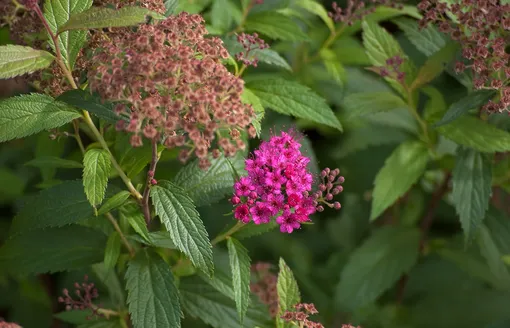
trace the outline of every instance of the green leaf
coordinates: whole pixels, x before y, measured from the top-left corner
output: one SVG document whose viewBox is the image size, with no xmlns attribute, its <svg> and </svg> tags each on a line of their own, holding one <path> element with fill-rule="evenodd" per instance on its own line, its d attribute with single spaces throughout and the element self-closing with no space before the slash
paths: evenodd
<svg viewBox="0 0 510 328">
<path fill-rule="evenodd" d="M 503 152 L 510 151 L 510 134 L 507 132 L 474 117 L 468 116 L 463 116 L 448 124 L 437 128 L 438 132 L 445 137 L 461 145 L 467 146 L 479 151 L 488 153 L 497 152 Z"/>
<path fill-rule="evenodd" d="M 349 65 L 352 66 L 356 65 L 367 66 L 371 65 L 370 59 L 369 59 L 361 42 L 356 39 L 352 37 L 347 36 L 343 36 L 336 40 L 334 44 L 332 49 L 341 63 L 345 65 Z"/>
<path fill-rule="evenodd" d="M 478 236 L 477 237 L 477 241 L 482 255 L 486 260 L 491 272 L 497 280 L 498 285 L 502 288 L 509 289 L 510 287 L 510 274 L 505 264 L 502 259 L 503 255 L 498 248 L 495 241 L 492 236 L 488 228 L 482 224 L 480 227 Z"/>
<path fill-rule="evenodd" d="M 342 271 L 339 283 L 336 290 L 336 300 L 338 304 L 349 311 L 361 308 L 374 301 L 397 282 L 401 275 L 407 273 L 416 264 L 419 254 L 419 247 L 420 231 L 415 228 L 408 228 L 392 226 L 386 226 L 378 229 L 358 248 L 352 253 Z"/>
<path fill-rule="evenodd" d="M 250 90 L 248 88 L 244 88 L 241 98 L 243 102 L 252 105 L 253 108 L 256 114 L 256 119 L 252 121 L 252 123 L 256 130 L 258 138 L 259 136 L 260 138 L 261 128 L 262 130 L 261 123 L 261 122 L 264 117 L 265 112 L 264 108 L 261 103 L 260 99 Z"/>
<path fill-rule="evenodd" d="M 335 24 L 333 20 L 328 16 L 328 13 L 324 7 L 319 3 L 313 0 L 299 0 L 295 2 L 295 5 L 304 9 L 309 12 L 314 14 L 320 17 L 326 25 L 332 34 L 335 32 Z"/>
<path fill-rule="evenodd" d="M 52 32 L 56 34 L 58 29 L 70 19 L 70 16 L 84 11 L 90 8 L 92 4 L 92 0 L 48 0 L 44 2 L 44 15 Z M 73 31 L 59 34 L 58 39 L 59 47 L 64 61 L 67 67 L 71 70 L 73 69 L 78 55 L 86 40 L 87 35 L 87 31 Z M 53 50 L 55 51 L 55 46 L 50 37 L 49 42 Z"/>
<path fill-rule="evenodd" d="M 220 156 L 219 158 L 211 160 L 211 165 L 206 171 L 199 168 L 197 158 L 189 163 L 178 172 L 173 182 L 183 188 L 185 192 L 193 201 L 197 207 L 211 204 L 225 198 L 226 195 L 232 194 L 234 181 L 232 174 L 232 169 L 224 156 Z M 231 162 L 237 171 L 242 171 L 244 168 L 244 159 L 239 152 L 235 157 L 231 158 Z"/>
<path fill-rule="evenodd" d="M 35 196 L 30 198 L 14 219 L 11 228 L 11 234 L 14 234 L 36 229 L 40 229 L 48 227 L 58 227 L 77 222 L 93 216 L 93 210 L 88 202 L 83 190 L 83 186 L 81 181 L 67 181 L 40 192 Z"/>
<path fill-rule="evenodd" d="M 24 164 L 27 166 L 30 166 L 40 168 L 83 168 L 82 163 L 73 160 L 69 160 L 58 157 L 50 156 L 41 156 L 43 157 L 38 157 Z"/>
<path fill-rule="evenodd" d="M 113 269 L 117 262 L 120 255 L 121 247 L 121 239 L 119 233 L 115 231 L 108 238 L 104 255 L 104 264 L 106 269 Z"/>
<path fill-rule="evenodd" d="M 275 12 L 263 12 L 249 15 L 245 23 L 245 29 L 249 32 L 257 32 L 266 35 L 272 39 L 290 41 L 302 41 L 308 38 L 306 34 L 300 29 L 299 25 L 290 18 L 282 14 Z"/>
<path fill-rule="evenodd" d="M 432 81 L 442 73 L 447 68 L 449 63 L 455 58 L 457 51 L 459 47 L 457 43 L 450 43 L 429 57 L 425 63 L 420 69 L 418 73 L 416 78 L 411 86 L 411 89 L 415 89 L 420 87 Z"/>
<path fill-rule="evenodd" d="M 403 52 L 399 44 L 394 38 L 394 37 L 376 23 L 365 21 L 362 23 L 363 31 L 363 42 L 370 60 L 374 66 L 386 66 L 386 60 L 398 55 L 405 60 L 399 69 L 406 74 L 405 81 L 407 85 L 411 85 L 415 78 L 416 74 L 416 69 L 410 59 Z M 390 78 L 385 78 L 391 85 L 394 89 L 405 95 L 406 93 L 402 85 L 396 81 Z"/>
<path fill-rule="evenodd" d="M 45 130 L 56 128 L 72 121 L 72 120 L 80 117 L 79 113 L 64 103 L 56 101 L 49 96 L 41 94 L 29 94 L 10 98 L 0 101 L 0 142 L 7 141 L 13 139 L 25 137 L 39 132 Z"/>
<path fill-rule="evenodd" d="M 419 51 L 429 57 L 447 46 L 447 41 L 444 34 L 440 33 L 434 25 L 430 24 L 424 28 L 419 28 L 417 21 L 407 18 L 399 18 L 392 21 L 397 24 L 399 28 L 403 30 L 406 36 Z"/>
<path fill-rule="evenodd" d="M 92 148 L 85 153 L 83 163 L 84 163 L 83 182 L 87 198 L 92 206 L 100 205 L 104 198 L 105 194 L 111 167 L 110 155 L 107 150 L 102 149 Z"/>
<path fill-rule="evenodd" d="M 455 120 L 465 114 L 472 109 L 479 109 L 483 105 L 487 103 L 497 93 L 493 90 L 477 90 L 460 99 L 460 100 L 452 104 L 442 118 L 442 119 L 434 124 L 435 127 L 445 125 Z"/>
<path fill-rule="evenodd" d="M 213 274 L 212 246 L 208 237 L 208 234 L 191 199 L 182 188 L 167 181 L 160 181 L 158 184 L 152 187 L 150 193 L 156 213 L 169 232 L 172 240 L 177 247 L 190 258 L 194 266 L 198 268 L 210 276 Z"/>
<path fill-rule="evenodd" d="M 126 272 L 126 288 L 128 292 L 127 302 L 129 307 L 129 311 L 134 328 L 181 327 L 181 319 L 182 313 L 179 300 L 180 298 L 170 266 L 157 254 L 149 250 L 143 250 L 138 252 L 135 258 L 128 263 L 128 268 Z"/>
<path fill-rule="evenodd" d="M 106 243 L 106 236 L 100 231 L 76 225 L 71 226 L 34 231 L 27 232 L 7 240 L 0 249 L 0 267 L 5 267 L 15 273 L 23 274 L 53 272 L 80 269 L 103 260 L 103 253 Z"/>
<path fill-rule="evenodd" d="M 141 243 L 151 246 L 161 248 L 174 249 L 178 249 L 172 241 L 168 232 L 166 231 L 159 231 L 157 232 L 149 232 L 146 239 L 143 238 L 137 235 L 128 236 L 129 238 Z M 142 218 L 143 220 L 143 215 Z"/>
<path fill-rule="evenodd" d="M 121 208 L 119 212 L 120 214 L 120 218 L 128 221 L 132 228 L 147 241 L 151 241 L 148 229 L 145 220 L 144 216 L 141 212 L 139 206 L 135 204 L 128 204 Z M 165 231 L 166 239 L 169 239 L 169 234 Z"/>
<path fill-rule="evenodd" d="M 109 270 L 105 267 L 104 262 L 94 264 L 91 268 L 94 274 L 104 286 L 108 292 L 109 298 L 115 307 L 121 308 L 125 308 L 125 289 L 124 285 L 120 280 L 117 274 L 112 274 L 111 270 Z"/>
<path fill-rule="evenodd" d="M 33 72 L 47 67 L 54 61 L 55 57 L 51 54 L 43 50 L 39 50 L 24 46 L 14 45 L 6 45 L 4 46 L 0 46 L 0 79 L 5 79 Z"/>
<path fill-rule="evenodd" d="M 215 289 L 205 281 L 196 276 L 182 278 L 179 287 L 181 297 L 182 307 L 187 316 L 199 318 L 206 323 L 216 328 L 240 328 L 235 302 Z M 244 320 L 244 327 L 259 327 L 263 328 L 270 327 L 269 315 L 264 307 L 259 306 L 255 307 L 252 301 L 252 305 L 248 310 Z"/>
<path fill-rule="evenodd" d="M 223 33 L 229 30 L 233 23 L 233 17 L 228 9 L 229 5 L 229 0 L 214 0 L 211 9 L 211 22 L 212 26 L 218 29 Z"/>
<path fill-rule="evenodd" d="M 113 9 L 105 7 L 93 7 L 85 11 L 75 14 L 73 14 L 65 24 L 59 27 L 59 33 L 69 30 L 80 30 L 97 29 L 113 27 L 117 27 L 134 26 L 146 22 L 148 15 L 156 19 L 164 19 L 165 17 L 146 8 L 130 6 L 126 6 L 119 9 Z"/>
<path fill-rule="evenodd" d="M 100 207 L 98 211 L 97 216 L 103 215 L 123 205 L 126 201 L 129 198 L 130 194 L 129 192 L 124 190 L 116 194 L 110 198 Z"/>
<path fill-rule="evenodd" d="M 261 79 L 255 80 L 247 84 L 247 87 L 259 97 L 263 106 L 268 107 L 282 114 L 295 116 L 295 117 L 307 119 L 311 121 L 332 127 L 342 131 L 342 127 L 335 115 L 324 99 L 319 96 L 307 87 L 295 82 L 286 80 L 279 78 L 272 78 L 270 79 Z"/>
<path fill-rule="evenodd" d="M 492 177 L 492 165 L 490 160 L 487 156 L 469 148 L 459 147 L 455 167 L 452 173 L 452 179 L 453 183 L 452 192 L 452 199 L 455 207 L 460 217 L 460 221 L 465 235 L 465 241 L 468 242 L 473 239 L 478 228 L 483 219 L 488 208 L 491 193 Z"/>
<path fill-rule="evenodd" d="M 179 1 L 177 0 L 163 0 L 165 7 L 166 11 L 165 12 L 165 16 L 168 17 L 173 14 L 174 14 L 176 10 L 178 5 L 179 5 Z"/>
<path fill-rule="evenodd" d="M 85 310 L 72 310 L 60 312 L 54 315 L 54 317 L 64 322 L 76 325 L 83 324 L 87 322 L 87 318 L 92 315 L 92 311 L 89 309 Z"/>
<path fill-rule="evenodd" d="M 408 107 L 402 98 L 390 92 L 361 92 L 359 93 L 353 93 L 346 96 L 343 103 L 344 107 L 347 112 L 347 118 L 350 119 L 354 117 L 369 115 L 379 112 L 384 112 L 399 109 L 407 109 Z"/>
<path fill-rule="evenodd" d="M 402 144 L 394 150 L 392 154 L 387 158 L 384 165 L 378 173 L 375 179 L 370 220 L 374 220 L 387 208 L 395 202 L 400 197 L 409 190 L 412 185 L 417 182 L 420 177 L 424 172 L 429 158 L 428 149 L 422 142 L 416 141 L 409 141 Z"/>
<path fill-rule="evenodd" d="M 232 277 L 235 302 L 241 325 L 243 324 L 246 313 L 248 309 L 250 298 L 250 263 L 251 261 L 248 252 L 240 242 L 232 238 L 228 238 L 227 243 L 230 261 L 230 265 L 232 273 Z"/>
<path fill-rule="evenodd" d="M 280 316 L 287 310 L 293 309 L 296 304 L 300 303 L 300 293 L 299 288 L 292 272 L 285 262 L 283 258 L 280 258 L 279 263 L 279 272 L 277 282 L 277 290 L 279 302 L 279 314 Z"/>
<path fill-rule="evenodd" d="M 115 123 L 123 118 L 117 115 L 113 110 L 113 104 L 103 101 L 98 97 L 84 90 L 78 89 L 73 89 L 75 90 L 70 90 L 63 93 L 56 99 L 81 109 L 86 110 L 109 123 Z"/>
<path fill-rule="evenodd" d="M 337 56 L 335 52 L 329 49 L 322 49 L 319 53 L 325 67 L 328 72 L 339 85 L 342 86 L 346 83 L 346 72 L 341 62 Z"/>
<path fill-rule="evenodd" d="M 246 224 L 243 228 L 233 233 L 231 236 L 239 240 L 248 238 L 262 234 L 273 230 L 279 226 L 276 222 L 272 221 L 270 223 L 257 225 L 258 224 L 250 223 Z"/>
</svg>

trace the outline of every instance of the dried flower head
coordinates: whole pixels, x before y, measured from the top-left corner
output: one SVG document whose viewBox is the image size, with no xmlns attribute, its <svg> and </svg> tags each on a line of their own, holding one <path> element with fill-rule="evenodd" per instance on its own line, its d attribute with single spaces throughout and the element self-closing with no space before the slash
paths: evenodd
<svg viewBox="0 0 510 328">
<path fill-rule="evenodd" d="M 4 321 L 1 317 L 0 319 L 0 328 L 20 328 L 22 327 L 15 323 L 11 323 Z"/>
<path fill-rule="evenodd" d="M 216 149 L 220 150 L 227 156 L 232 156 L 240 149 L 245 148 L 245 144 L 239 139 L 240 131 L 248 129 L 251 136 L 255 135 L 251 122 L 254 116 L 253 108 L 240 100 L 245 82 L 229 72 L 222 63 L 229 55 L 219 38 L 205 38 L 206 30 L 202 16 L 183 13 L 173 16 L 154 25 L 141 25 L 137 31 L 115 37 L 113 41 L 102 44 L 102 50 L 95 55 L 93 61 L 99 63 L 88 73 L 91 89 L 98 92 L 104 99 L 121 102 L 126 105 L 118 108 L 118 113 L 124 113 L 130 117 L 130 122 L 119 121 L 116 128 L 131 133 L 131 144 L 135 147 L 143 145 L 143 138 L 161 140 L 167 148 L 182 147 L 179 159 L 184 162 L 194 153 L 200 160 L 200 167 L 205 168 L 209 167 L 208 153 L 216 139 Z"/>
<path fill-rule="evenodd" d="M 259 262 L 252 265 L 251 270 L 253 274 L 254 280 L 250 285 L 251 292 L 258 296 L 258 297 L 262 303 L 268 305 L 271 317 L 276 317 L 278 310 L 277 278 L 275 274 L 271 272 L 271 264 L 263 262 Z"/>
<path fill-rule="evenodd" d="M 98 297 L 98 292 L 95 287 L 94 283 L 88 283 L 88 277 L 86 274 L 84 277 L 84 281 L 80 285 L 77 281 L 74 285 L 75 289 L 74 295 L 75 294 L 77 298 L 76 301 L 67 289 L 63 289 L 63 298 L 62 296 L 58 298 L 58 302 L 65 304 L 67 310 L 83 310 L 88 309 L 92 310 L 92 314 L 87 318 L 89 319 L 95 316 L 99 316 L 103 315 L 98 312 L 99 307 L 93 304 L 93 300 Z"/>
<path fill-rule="evenodd" d="M 253 50 L 258 49 L 262 50 L 263 49 L 269 48 L 269 46 L 263 39 L 259 38 L 257 33 L 250 34 L 242 33 L 237 35 L 237 40 L 243 47 L 244 51 L 239 53 L 235 56 L 237 60 L 242 62 L 245 66 L 252 66 L 256 67 L 258 63 L 258 59 L 253 56 Z"/>
<path fill-rule="evenodd" d="M 403 5 L 391 0 L 373 0 L 369 1 L 375 6 L 368 7 L 364 0 L 348 0 L 346 8 L 342 8 L 338 6 L 337 2 L 333 2 L 332 7 L 332 12 L 328 12 L 329 17 L 330 17 L 336 22 L 341 22 L 350 26 L 357 20 L 361 20 L 367 15 L 373 13 L 376 9 L 376 5 L 382 5 L 389 6 L 394 8 L 403 9 Z"/>
<path fill-rule="evenodd" d="M 422 0 L 418 7 L 424 12 L 424 16 L 420 23 L 421 28 L 431 24 L 439 26 L 440 31 L 450 35 L 452 39 L 458 41 L 462 47 L 462 55 L 468 63 L 459 62 L 454 66 L 457 73 L 469 69 L 473 74 L 473 82 L 475 89 L 493 89 L 499 91 L 499 101 L 495 102 L 491 101 L 483 107 L 489 112 L 501 112 L 508 109 L 510 105 L 510 55 L 505 49 L 508 44 L 510 27 L 510 4 L 504 4 L 496 0 L 464 0 L 451 4 L 436 0 Z"/>
<path fill-rule="evenodd" d="M 293 323 L 300 327 L 317 328 L 324 328 L 324 326 L 320 323 L 312 321 L 308 319 L 310 315 L 313 315 L 318 313 L 313 303 L 299 303 L 294 306 L 294 311 L 288 310 L 283 313 L 281 317 L 284 321 Z"/>
</svg>

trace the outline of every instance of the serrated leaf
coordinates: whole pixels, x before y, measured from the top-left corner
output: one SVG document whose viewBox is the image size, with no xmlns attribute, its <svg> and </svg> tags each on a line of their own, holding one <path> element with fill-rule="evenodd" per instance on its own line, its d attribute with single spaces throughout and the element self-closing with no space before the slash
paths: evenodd
<svg viewBox="0 0 510 328">
<path fill-rule="evenodd" d="M 11 234 L 15 234 L 31 230 L 49 227 L 58 227 L 77 222 L 93 216 L 93 210 L 88 202 L 83 190 L 83 186 L 81 181 L 67 181 L 47 189 L 43 190 L 29 200 L 15 217 L 11 226 Z"/>
<path fill-rule="evenodd" d="M 304 9 L 309 12 L 314 14 L 320 17 L 326 25 L 332 34 L 335 32 L 335 24 L 333 20 L 329 17 L 328 13 L 324 7 L 319 3 L 315 1 L 311 0 L 299 0 L 295 2 L 295 6 L 296 5 Z"/>
<path fill-rule="evenodd" d="M 132 324 L 134 328 L 138 328 L 181 327 L 181 312 L 179 292 L 176 287 L 170 266 L 157 254 L 149 250 L 145 250 L 139 251 L 135 258 L 128 263 L 128 268 L 125 275 L 128 294 L 127 301 Z"/>
<path fill-rule="evenodd" d="M 23 274 L 53 272 L 80 269 L 103 260 L 103 253 L 106 243 L 106 236 L 100 231 L 76 225 L 57 228 L 48 228 L 44 230 L 32 231 L 19 235 L 7 240 L 0 249 L 0 267 L 5 267 L 15 273 Z"/>
<path fill-rule="evenodd" d="M 44 15 L 52 32 L 56 34 L 58 29 L 69 20 L 70 16 L 74 14 L 80 13 L 92 6 L 92 0 L 49 0 L 44 2 Z M 85 31 L 73 31 L 59 34 L 58 36 L 59 46 L 64 61 L 67 67 L 71 70 L 73 69 L 78 55 L 86 40 L 87 32 Z M 55 46 L 50 37 L 49 42 L 51 47 L 55 52 Z"/>
<path fill-rule="evenodd" d="M 24 46 L 14 45 L 5 45 L 0 47 L 0 79 L 6 79 L 34 72 L 47 67 L 54 61 L 55 57 L 51 54 L 43 50 L 39 50 Z"/>
<path fill-rule="evenodd" d="M 110 155 L 107 150 L 102 149 L 92 148 L 87 151 L 84 156 L 83 184 L 87 198 L 92 206 L 100 205 L 104 198 L 105 194 L 111 167 Z"/>
<path fill-rule="evenodd" d="M 445 137 L 461 145 L 467 146 L 479 151 L 489 153 L 510 151 L 510 134 L 507 132 L 474 117 L 468 116 L 463 116 L 448 124 L 437 128 L 438 132 Z"/>
<path fill-rule="evenodd" d="M 119 9 L 113 9 L 105 7 L 93 7 L 85 11 L 72 15 L 66 23 L 59 27 L 59 33 L 69 30 L 92 29 L 97 29 L 113 27 L 117 27 L 134 26 L 146 22 L 148 15 L 156 19 L 164 19 L 165 17 L 155 12 L 143 7 L 127 6 Z"/>
<path fill-rule="evenodd" d="M 253 223 L 249 223 L 247 224 L 241 229 L 233 233 L 231 236 L 239 240 L 248 238 L 262 234 L 273 230 L 279 226 L 276 222 L 272 221 L 270 223 L 257 225 Z"/>
<path fill-rule="evenodd" d="M 124 190 L 116 194 L 107 200 L 99 209 L 97 213 L 97 216 L 103 215 L 123 205 L 129 197 L 131 195 L 130 192 Z"/>
<path fill-rule="evenodd" d="M 428 149 L 422 142 L 416 141 L 409 141 L 402 144 L 394 150 L 392 154 L 387 158 L 384 165 L 378 173 L 375 179 L 374 184 L 372 206 L 370 220 L 374 220 L 387 208 L 406 192 L 407 192 L 412 185 L 417 182 L 420 177 L 424 172 L 429 158 Z"/>
<path fill-rule="evenodd" d="M 80 114 L 65 103 L 55 101 L 52 97 L 41 94 L 29 94 L 10 98 L 0 101 L 0 142 L 7 141 L 13 139 L 25 137 L 39 132 L 45 130 L 56 128 L 70 122 L 74 119 L 79 118 Z"/>
<path fill-rule="evenodd" d="M 215 289 L 206 282 L 197 276 L 192 276 L 183 278 L 181 280 L 179 288 L 181 296 L 182 307 L 187 316 L 198 318 L 215 328 L 240 328 L 235 302 Z M 264 307 L 251 305 L 248 310 L 244 320 L 244 327 L 256 327 L 267 328 L 271 327 L 271 322 L 267 311 Z"/>
<path fill-rule="evenodd" d="M 109 123 L 115 123 L 123 118 L 117 115 L 113 110 L 113 104 L 103 101 L 99 97 L 95 96 L 84 90 L 78 89 L 73 89 L 75 90 L 70 90 L 63 93 L 56 99 L 76 107 L 82 109 L 86 110 Z"/>
<path fill-rule="evenodd" d="M 167 181 L 161 181 L 151 188 L 150 194 L 156 213 L 169 232 L 172 240 L 177 247 L 186 254 L 195 266 L 210 276 L 213 274 L 212 246 L 207 232 L 191 199 L 182 188 Z"/>
<path fill-rule="evenodd" d="M 159 231 L 157 232 L 149 232 L 146 239 L 145 239 L 139 235 L 132 235 L 127 237 L 134 240 L 135 240 L 146 245 L 162 248 L 173 249 L 177 249 L 177 248 L 170 238 L 169 232 L 165 231 Z"/>
<path fill-rule="evenodd" d="M 385 112 L 393 110 L 403 109 L 407 110 L 408 106 L 401 97 L 389 92 L 362 92 L 358 93 L 353 93 L 346 96 L 343 102 L 344 107 L 347 112 L 347 119 L 350 119 L 354 117 L 369 115 L 379 112 Z"/>
<path fill-rule="evenodd" d="M 247 84 L 247 87 L 259 97 L 263 106 L 268 107 L 282 114 L 295 116 L 295 117 L 307 119 L 311 121 L 332 127 L 342 131 L 342 127 L 335 115 L 324 99 L 319 96 L 307 87 L 298 83 L 279 78 L 272 78 L 270 79 L 258 79 Z"/>
<path fill-rule="evenodd" d="M 482 224 L 479 229 L 479 233 L 477 235 L 477 241 L 482 255 L 486 260 L 491 272 L 497 280 L 498 286 L 506 289 L 510 288 L 510 274 L 505 264 L 502 259 L 503 255 L 498 248 L 495 241 L 491 235 L 490 231 L 486 226 Z"/>
<path fill-rule="evenodd" d="M 151 241 L 148 229 L 145 220 L 144 216 L 141 212 L 139 206 L 132 204 L 128 204 L 119 210 L 120 218 L 128 221 L 132 228 L 147 241 Z M 164 232 L 168 240 L 170 237 L 168 233 Z"/>
<path fill-rule="evenodd" d="M 283 258 L 280 258 L 279 263 L 279 270 L 277 282 L 277 288 L 279 307 L 279 314 L 280 316 L 287 310 L 293 309 L 296 304 L 300 303 L 300 293 L 299 288 L 292 272 L 292 271 L 285 262 Z"/>
<path fill-rule="evenodd" d="M 58 157 L 50 156 L 42 156 L 38 157 L 24 164 L 27 166 L 30 166 L 40 168 L 83 168 L 82 163 L 73 160 L 69 160 Z"/>
<path fill-rule="evenodd" d="M 445 125 L 455 120 L 463 115 L 468 113 L 468 111 L 473 109 L 477 109 L 488 102 L 497 93 L 493 90 L 478 90 L 469 94 L 451 105 L 440 121 L 436 122 L 434 125 L 434 127 Z"/>
<path fill-rule="evenodd" d="M 384 292 L 394 285 L 403 274 L 408 272 L 416 264 L 419 254 L 419 247 L 420 231 L 415 228 L 409 228 L 386 226 L 376 230 L 363 244 L 352 253 L 347 263 L 342 270 L 339 284 L 336 290 L 336 300 L 339 305 L 348 310 L 355 310 L 367 305 L 374 301 Z"/>
<path fill-rule="evenodd" d="M 452 199 L 457 212 L 459 214 L 461 225 L 464 231 L 466 243 L 471 241 L 475 236 L 477 230 L 485 216 L 489 203 L 491 193 L 492 177 L 492 165 L 487 156 L 469 148 L 460 147 L 458 150 L 455 167 L 452 173 L 452 179 L 453 183 L 452 192 Z"/>
<path fill-rule="evenodd" d="M 230 265 L 232 273 L 232 280 L 233 284 L 234 298 L 241 325 L 243 324 L 246 313 L 248 309 L 250 298 L 250 263 L 251 261 L 248 252 L 240 242 L 233 238 L 228 238 L 227 243 L 230 261 Z"/>
<path fill-rule="evenodd" d="M 252 123 L 256 130 L 258 138 L 259 136 L 260 138 L 261 128 L 262 130 L 261 123 L 261 122 L 264 117 L 265 112 L 264 108 L 261 103 L 260 99 L 250 90 L 248 88 L 244 88 L 241 98 L 243 102 L 252 105 L 256 115 L 256 117 L 252 122 Z"/>
<path fill-rule="evenodd" d="M 412 89 L 416 89 L 432 81 L 448 68 L 448 66 L 455 57 L 460 45 L 456 43 L 449 43 L 444 47 L 430 56 L 418 72 L 416 78 L 410 88 Z"/>
<path fill-rule="evenodd" d="M 411 85 L 415 78 L 416 74 L 416 69 L 411 61 L 404 53 L 399 44 L 394 37 L 376 23 L 368 21 L 364 21 L 362 24 L 363 30 L 363 43 L 366 49 L 369 58 L 374 66 L 386 66 L 386 60 L 395 56 L 400 56 L 404 61 L 400 68 L 401 71 L 405 73 L 405 81 L 407 85 Z M 386 81 L 388 81 L 393 88 L 403 95 L 407 94 L 406 92 L 401 84 L 391 78 L 385 77 Z"/>
<path fill-rule="evenodd" d="M 109 297 L 115 306 L 125 308 L 125 289 L 124 285 L 120 280 L 116 273 L 111 274 L 113 273 L 106 268 L 103 262 L 92 265 L 91 270 L 99 280 L 106 288 L 108 292 Z"/>
<path fill-rule="evenodd" d="M 179 3 L 179 1 L 177 0 L 163 0 L 165 7 L 166 11 L 165 12 L 165 16 L 168 17 L 173 14 L 174 14 L 176 10 Z"/>
<path fill-rule="evenodd" d="M 276 40 L 295 41 L 302 41 L 308 38 L 306 34 L 300 29 L 299 25 L 290 18 L 282 14 L 275 12 L 263 12 L 249 15 L 245 23 L 245 29 L 249 32 L 257 32 L 266 35 L 271 38 Z"/>
<path fill-rule="evenodd" d="M 107 270 L 114 268 L 117 262 L 120 255 L 121 245 L 121 239 L 119 233 L 115 231 L 108 238 L 104 255 L 104 265 Z"/>
<path fill-rule="evenodd" d="M 225 157 L 221 156 L 217 159 L 212 159 L 210 167 L 206 170 L 199 169 L 198 160 L 194 160 L 182 168 L 177 174 L 174 180 L 176 184 L 183 188 L 186 193 L 198 207 L 211 204 L 225 198 L 225 195 L 232 194 L 234 181 L 232 175 L 232 171 Z M 244 169 L 244 159 L 239 152 L 235 157 L 231 158 L 231 162 L 236 170 L 241 171 Z"/>
<path fill-rule="evenodd" d="M 444 34 L 440 33 L 434 25 L 430 24 L 426 27 L 421 29 L 418 25 L 418 22 L 409 18 L 399 18 L 392 21 L 397 24 L 399 28 L 403 30 L 406 36 L 417 49 L 428 57 L 441 50 L 448 44 Z"/>
<path fill-rule="evenodd" d="M 335 52 L 329 49 L 322 49 L 319 53 L 325 67 L 328 72 L 337 84 L 341 86 L 345 85 L 346 79 L 346 73 L 345 69 L 337 56 Z"/>
</svg>

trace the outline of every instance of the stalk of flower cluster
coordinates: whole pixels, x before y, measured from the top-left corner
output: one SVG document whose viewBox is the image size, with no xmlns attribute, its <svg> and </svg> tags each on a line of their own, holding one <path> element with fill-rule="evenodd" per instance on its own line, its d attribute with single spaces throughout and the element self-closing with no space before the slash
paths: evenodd
<svg viewBox="0 0 510 328">
<path fill-rule="evenodd" d="M 111 152 L 106 142 L 92 120 L 88 111 L 84 110 L 82 112 L 84 121 L 89 127 L 96 138 L 101 145 L 109 154 L 112 164 L 127 187 L 132 195 L 138 200 L 142 200 L 142 196 L 135 188 L 120 166 Z M 62 70 L 69 83 L 75 89 L 79 89 L 73 77 L 69 68 L 65 64 L 62 58 L 58 37 L 51 29 L 38 4 L 37 1 L 30 0 L 28 5 L 30 9 L 34 10 L 37 15 L 42 22 L 47 32 L 54 43 L 57 63 Z M 78 143 L 83 147 L 81 140 Z M 79 138 L 78 133 L 75 138 Z"/>
<path fill-rule="evenodd" d="M 106 215 L 108 219 L 112 224 L 114 228 L 119 234 L 120 237 L 122 241 L 129 253 L 131 257 L 134 257 L 136 253 L 132 246 L 129 243 L 117 222 L 117 221 L 109 211 Z"/>
<path fill-rule="evenodd" d="M 142 203 L 142 209 L 147 226 L 149 226 L 151 219 L 150 206 L 149 202 L 150 190 L 150 186 L 157 184 L 157 182 L 154 177 L 156 171 L 156 167 L 160 157 L 158 151 L 158 143 L 156 139 L 151 140 L 152 157 L 149 169 L 147 173 L 147 179 L 145 187 L 143 194 Z"/>
</svg>

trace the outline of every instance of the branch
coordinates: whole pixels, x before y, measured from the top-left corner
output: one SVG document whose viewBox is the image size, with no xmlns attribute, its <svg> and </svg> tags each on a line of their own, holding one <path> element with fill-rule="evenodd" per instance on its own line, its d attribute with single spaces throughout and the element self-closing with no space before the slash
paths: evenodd
<svg viewBox="0 0 510 328">
<path fill-rule="evenodd" d="M 147 173 L 147 179 L 141 203 L 142 209 L 147 226 L 149 226 L 151 219 L 150 207 L 149 202 L 150 190 L 150 186 L 156 183 L 154 179 L 155 172 L 157 164 L 159 160 L 158 147 L 158 143 L 156 139 L 152 139 L 152 157 L 149 169 Z"/>
<path fill-rule="evenodd" d="M 107 212 L 106 215 L 108 219 L 112 224 L 114 228 L 119 234 L 123 243 L 127 249 L 131 257 L 134 257 L 136 253 L 132 246 L 129 243 L 121 229 L 116 220 L 111 213 Z"/>
</svg>

